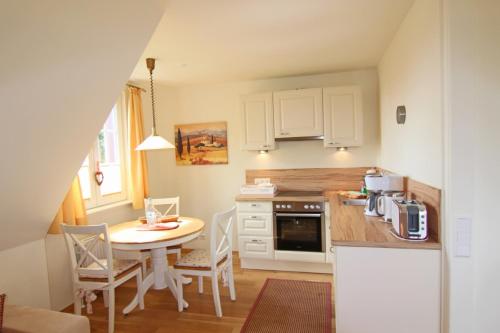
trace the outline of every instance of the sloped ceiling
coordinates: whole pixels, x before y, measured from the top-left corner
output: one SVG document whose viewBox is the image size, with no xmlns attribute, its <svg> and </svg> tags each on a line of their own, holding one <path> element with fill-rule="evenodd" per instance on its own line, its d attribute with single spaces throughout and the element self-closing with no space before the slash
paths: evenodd
<svg viewBox="0 0 500 333">
<path fill-rule="evenodd" d="M 414 0 L 249 0 L 245 1 L 225 0 L 170 0 L 167 11 L 147 48 L 143 58 L 153 56 L 158 58 L 158 65 L 155 74 L 158 81 L 173 85 L 260 79 L 366 68 L 376 66 Z M 132 78 L 139 81 L 147 78 L 142 59 L 134 71 Z"/>
<path fill-rule="evenodd" d="M 47 0 L 41 1 L 19 0 L 15 1 L 3 1 L 0 13 L 0 230 L 0 250 L 12 247 L 44 237 L 52 220 L 74 177 L 113 104 L 138 61 L 165 9 L 165 0 L 132 0 L 81 1 Z"/>
</svg>

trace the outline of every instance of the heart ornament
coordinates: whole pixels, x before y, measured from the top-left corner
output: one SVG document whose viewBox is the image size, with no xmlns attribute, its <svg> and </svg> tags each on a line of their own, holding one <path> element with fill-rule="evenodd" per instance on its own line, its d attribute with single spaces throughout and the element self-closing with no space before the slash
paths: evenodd
<svg viewBox="0 0 500 333">
<path fill-rule="evenodd" d="M 104 175 L 101 171 L 97 171 L 96 173 L 95 171 L 95 180 L 99 187 L 100 185 L 101 187 L 101 183 L 102 184 L 104 179 Z"/>
</svg>

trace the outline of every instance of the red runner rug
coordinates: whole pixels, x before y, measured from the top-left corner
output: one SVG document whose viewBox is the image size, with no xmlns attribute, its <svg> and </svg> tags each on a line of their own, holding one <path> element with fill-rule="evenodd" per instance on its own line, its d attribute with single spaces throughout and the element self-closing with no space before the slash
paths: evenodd
<svg viewBox="0 0 500 333">
<path fill-rule="evenodd" d="M 243 333 L 318 333 L 331 333 L 332 329 L 331 325 L 332 315 L 331 284 L 326 282 L 319 282 L 295 280 L 267 279 L 252 308 L 241 331 Z"/>
</svg>

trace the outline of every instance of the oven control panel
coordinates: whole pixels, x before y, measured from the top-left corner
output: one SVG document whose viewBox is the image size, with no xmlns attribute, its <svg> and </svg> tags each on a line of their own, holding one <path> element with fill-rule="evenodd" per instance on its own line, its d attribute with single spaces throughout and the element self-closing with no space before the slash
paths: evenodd
<svg viewBox="0 0 500 333">
<path fill-rule="evenodd" d="M 274 212 L 324 212 L 324 202 L 299 202 L 285 201 L 281 202 L 277 201 L 273 203 L 273 208 Z"/>
</svg>

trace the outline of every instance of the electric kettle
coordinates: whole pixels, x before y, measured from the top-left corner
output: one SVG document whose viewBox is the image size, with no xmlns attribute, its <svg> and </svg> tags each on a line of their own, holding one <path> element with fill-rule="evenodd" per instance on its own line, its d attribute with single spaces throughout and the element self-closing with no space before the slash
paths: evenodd
<svg viewBox="0 0 500 333">
<path fill-rule="evenodd" d="M 383 193 L 376 198 L 375 210 L 378 216 L 382 216 L 386 222 L 392 220 L 392 212 L 394 204 L 392 200 L 404 200 L 406 195 L 402 192 L 387 192 Z"/>
</svg>

